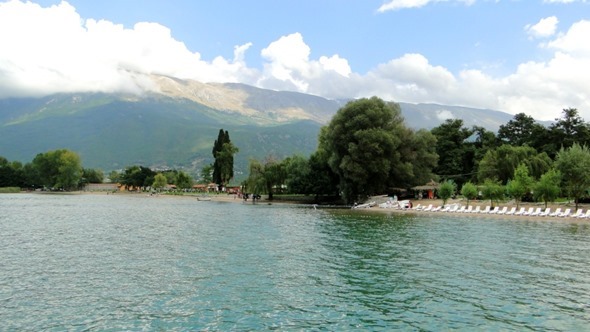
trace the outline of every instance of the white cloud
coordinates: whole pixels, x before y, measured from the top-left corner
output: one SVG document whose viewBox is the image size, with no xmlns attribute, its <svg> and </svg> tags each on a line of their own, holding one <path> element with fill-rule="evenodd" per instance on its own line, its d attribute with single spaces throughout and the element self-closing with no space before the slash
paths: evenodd
<svg viewBox="0 0 590 332">
<path fill-rule="evenodd" d="M 232 60 L 217 56 L 211 61 L 202 60 L 199 53 L 188 50 L 185 44 L 173 38 L 169 29 L 161 24 L 141 22 L 130 28 L 102 20 L 82 19 L 72 6 L 64 2 L 59 5 L 45 8 L 29 2 L 12 1 L 0 4 L 0 31 L 9 31 L 13 33 L 0 33 L 0 97 L 50 94 L 58 92 L 91 91 L 111 91 L 139 92 L 154 88 L 147 75 L 160 74 L 205 82 L 241 82 L 269 89 L 298 91 L 333 98 L 347 98 L 366 97 L 375 95 L 388 100 L 410 102 L 427 102 L 495 109 L 513 113 L 525 112 L 539 119 L 551 119 L 560 116 L 562 108 L 576 107 L 585 118 L 590 120 L 590 84 L 587 77 L 590 68 L 590 21 L 583 20 L 575 23 L 565 32 L 548 37 L 542 47 L 554 54 L 548 61 L 522 63 L 512 74 L 501 77 L 494 77 L 486 73 L 485 68 L 474 68 L 455 73 L 440 65 L 431 63 L 425 54 L 407 54 L 378 65 L 366 73 L 353 72 L 346 59 L 337 54 L 312 57 L 311 47 L 306 44 L 301 34 L 295 33 L 281 37 L 267 46 L 260 53 L 263 63 L 261 71 L 247 66 L 244 55 L 253 47 L 251 43 L 235 46 Z"/>
<path fill-rule="evenodd" d="M 66 2 L 46 8 L 30 2 L 11 1 L 0 4 L 0 31 L 11 31 L 0 35 L 1 50 L 0 55 L 0 96 L 17 95 L 39 95 L 57 92 L 78 91 L 113 91 L 140 92 L 151 87 L 141 74 L 160 74 L 203 81 L 215 81 L 234 82 L 251 79 L 257 74 L 255 70 L 247 68 L 243 54 L 251 45 L 236 46 L 233 61 L 219 57 L 210 62 L 202 60 L 199 53 L 190 52 L 183 43 L 174 39 L 169 29 L 157 23 L 139 22 L 131 29 L 104 20 L 82 19 L 73 7 Z"/>
<path fill-rule="evenodd" d="M 382 13 L 388 11 L 404 9 L 413 8 L 417 8 L 424 7 L 430 3 L 443 2 L 451 1 L 449 0 L 389 0 L 378 8 L 378 12 Z M 456 2 L 460 2 L 469 5 L 473 4 L 477 0 L 453 0 Z"/>
<path fill-rule="evenodd" d="M 541 19 L 539 22 L 533 25 L 526 25 L 525 28 L 526 32 L 533 38 L 543 38 L 552 36 L 555 34 L 559 20 L 554 16 Z"/>
</svg>

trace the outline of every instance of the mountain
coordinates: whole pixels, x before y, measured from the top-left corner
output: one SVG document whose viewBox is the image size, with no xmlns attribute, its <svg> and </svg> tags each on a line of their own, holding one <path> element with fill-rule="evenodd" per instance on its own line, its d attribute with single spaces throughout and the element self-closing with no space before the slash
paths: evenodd
<svg viewBox="0 0 590 332">
<path fill-rule="evenodd" d="M 59 94 L 38 98 L 15 98 L 0 100 L 0 155 L 10 160 L 31 161 L 37 153 L 60 148 L 67 148 L 79 153 L 85 167 L 98 168 L 108 171 L 134 165 L 141 165 L 159 168 L 180 168 L 196 175 L 203 166 L 212 162 L 211 150 L 220 128 L 229 131 L 232 141 L 240 150 L 235 159 L 236 174 L 238 178 L 246 174 L 249 158 L 261 160 L 270 155 L 280 159 L 297 153 L 307 156 L 316 149 L 318 132 L 347 101 L 331 100 L 301 93 L 265 90 L 242 84 L 209 84 L 161 76 L 151 76 L 156 91 L 139 95 L 96 93 Z M 402 112 L 410 127 L 431 129 L 448 118 L 463 118 L 467 127 L 475 124 L 494 130 L 511 119 L 511 115 L 496 111 L 430 104 L 401 104 Z"/>
</svg>

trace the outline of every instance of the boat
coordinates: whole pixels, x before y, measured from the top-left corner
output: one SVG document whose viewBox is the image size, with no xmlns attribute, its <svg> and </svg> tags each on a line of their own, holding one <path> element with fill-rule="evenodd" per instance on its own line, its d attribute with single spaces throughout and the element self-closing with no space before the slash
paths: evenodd
<svg viewBox="0 0 590 332">
<path fill-rule="evenodd" d="M 361 204 L 356 204 L 351 208 L 354 209 L 359 209 L 370 208 L 376 205 L 376 202 L 374 201 L 372 201 L 367 203 Z"/>
<path fill-rule="evenodd" d="M 211 201 L 211 197 L 207 196 L 198 196 L 197 199 L 199 201 Z"/>
</svg>

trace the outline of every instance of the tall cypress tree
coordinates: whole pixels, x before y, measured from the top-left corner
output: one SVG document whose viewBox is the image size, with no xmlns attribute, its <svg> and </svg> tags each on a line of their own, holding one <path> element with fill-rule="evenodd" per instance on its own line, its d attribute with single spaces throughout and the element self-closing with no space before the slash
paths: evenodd
<svg viewBox="0 0 590 332">
<path fill-rule="evenodd" d="M 224 186 L 232 179 L 234 174 L 233 169 L 233 164 L 234 160 L 233 155 L 239 151 L 231 142 L 228 131 L 220 129 L 217 140 L 215 141 L 212 153 L 215 159 L 213 166 L 213 181 L 220 187 Z"/>
</svg>

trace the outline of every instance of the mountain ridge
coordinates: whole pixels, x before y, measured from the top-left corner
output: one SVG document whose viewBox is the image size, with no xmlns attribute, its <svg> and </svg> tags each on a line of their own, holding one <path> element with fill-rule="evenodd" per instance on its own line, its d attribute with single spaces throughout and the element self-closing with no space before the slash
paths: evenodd
<svg viewBox="0 0 590 332">
<path fill-rule="evenodd" d="M 236 174 L 246 173 L 249 159 L 254 158 L 261 160 L 270 155 L 280 159 L 295 154 L 310 155 L 317 147 L 317 139 L 321 126 L 327 124 L 338 109 L 345 105 L 346 100 L 332 100 L 296 92 L 266 90 L 238 83 L 211 84 L 152 75 L 156 89 L 142 95 L 107 93 L 65 93 L 36 98 L 13 98 L 0 100 L 0 155 L 10 160 L 29 162 L 36 154 L 59 148 L 68 148 L 80 153 L 85 167 L 98 168 L 108 171 L 136 164 L 153 167 L 185 169 L 195 176 L 203 166 L 212 162 L 211 150 L 219 129 L 228 130 L 232 141 L 241 150 L 236 156 Z M 494 131 L 501 125 L 512 119 L 512 115 L 503 112 L 444 105 L 399 103 L 408 127 L 431 129 L 449 118 L 462 118 L 466 126 L 478 125 Z"/>
</svg>

